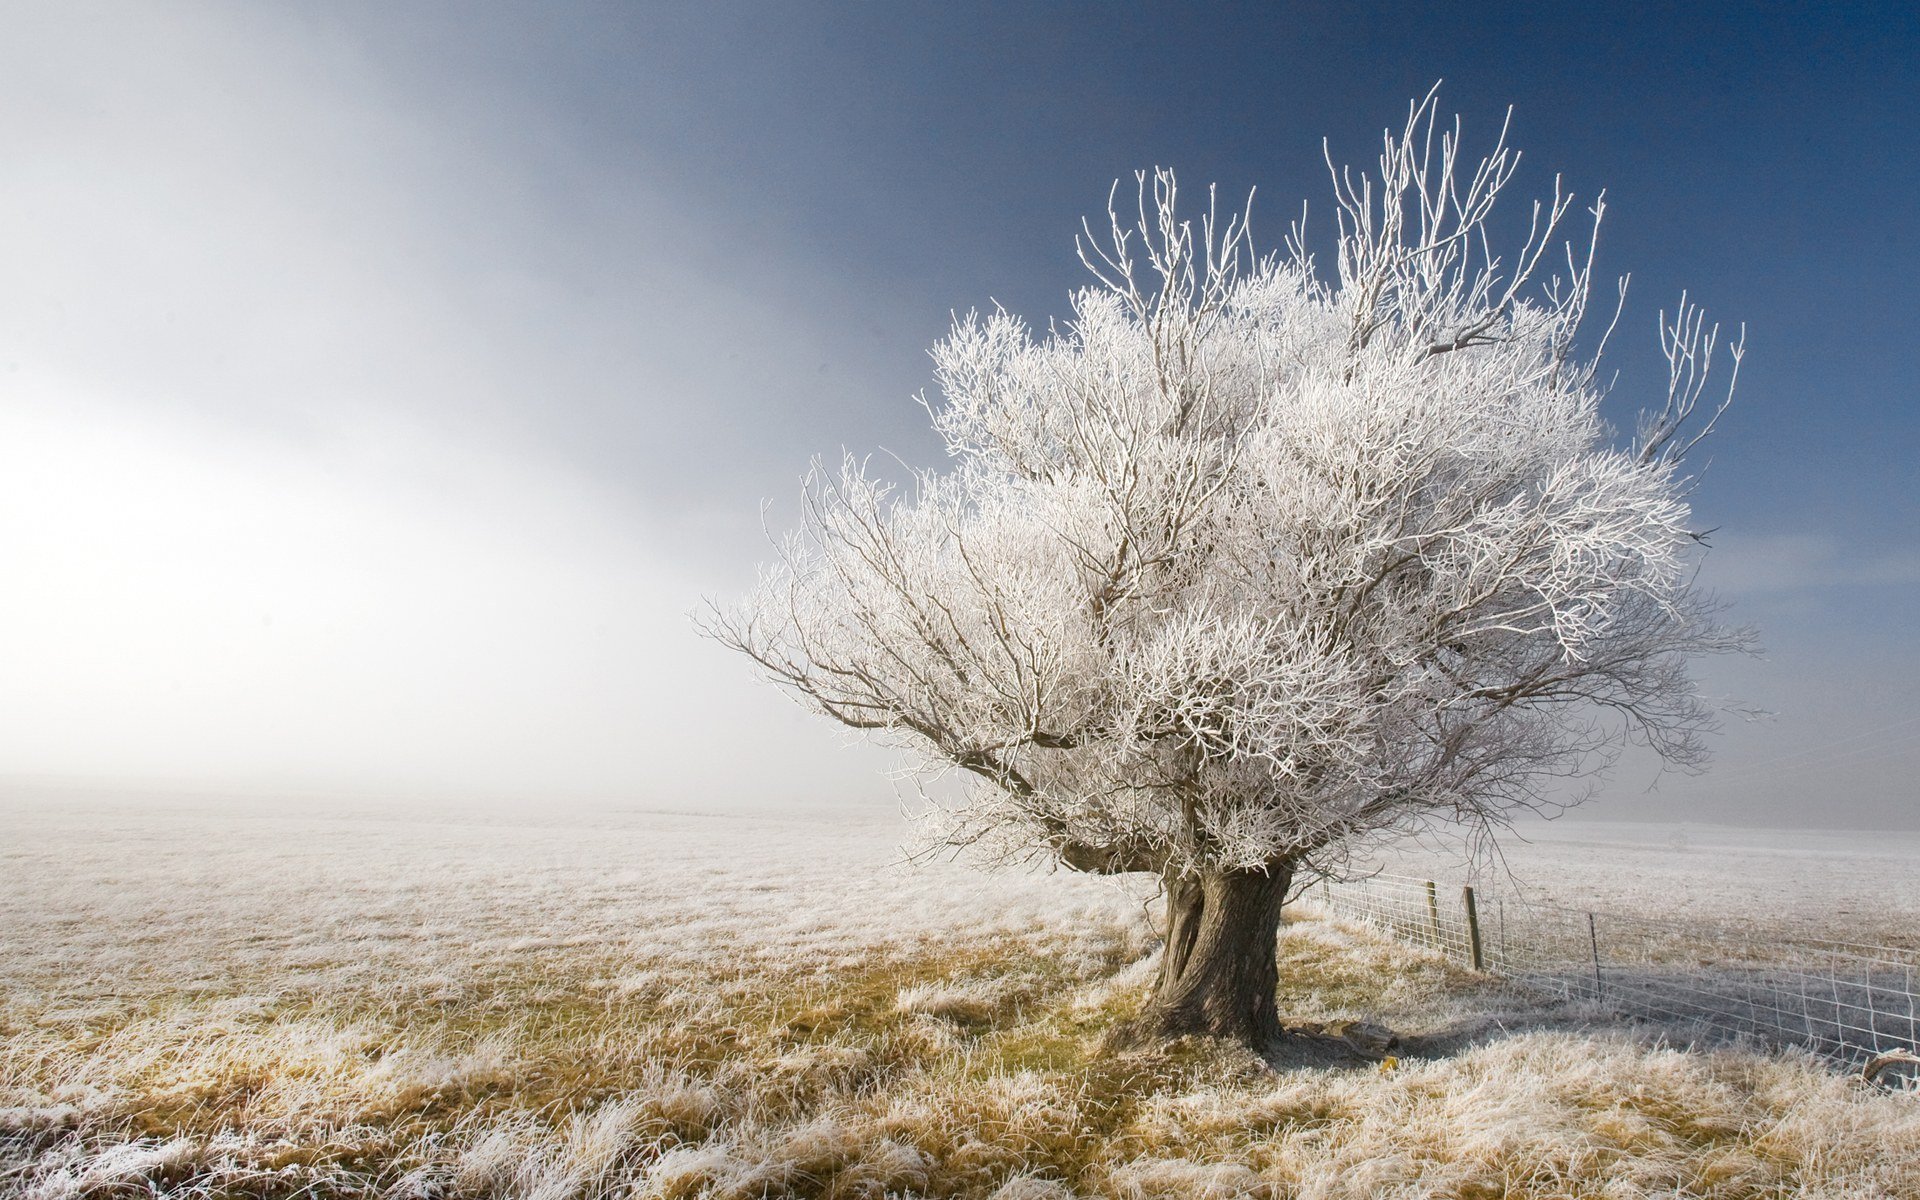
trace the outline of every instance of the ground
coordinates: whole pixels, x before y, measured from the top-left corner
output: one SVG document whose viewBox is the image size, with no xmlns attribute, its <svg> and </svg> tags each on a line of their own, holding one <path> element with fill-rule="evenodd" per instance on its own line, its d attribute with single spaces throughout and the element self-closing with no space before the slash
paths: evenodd
<svg viewBox="0 0 1920 1200">
<path fill-rule="evenodd" d="M 1284 929 L 1282 1011 L 1296 1022 L 1373 1021 L 1404 1034 L 1412 1050 L 1389 1065 L 1302 1047 L 1271 1060 L 1203 1043 L 1120 1054 L 1101 1037 L 1141 999 L 1156 949 L 1147 892 L 1136 882 L 900 861 L 901 826 L 888 814 L 733 817 L 659 813 L 314 811 L 289 817 L 290 806 L 26 799 L 8 802 L 0 870 L 0 1193 L 28 1196 L 736 1197 L 763 1196 L 1725 1196 L 1920 1196 L 1920 1102 L 1855 1086 L 1807 1058 L 1690 1051 L 1572 1010 L 1549 1011 L 1438 958 L 1304 915 Z"/>
</svg>

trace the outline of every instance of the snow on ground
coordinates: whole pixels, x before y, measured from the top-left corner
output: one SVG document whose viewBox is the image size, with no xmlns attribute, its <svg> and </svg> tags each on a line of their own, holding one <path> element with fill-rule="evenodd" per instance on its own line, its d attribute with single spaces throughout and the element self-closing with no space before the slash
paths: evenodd
<svg viewBox="0 0 1920 1200">
<path fill-rule="evenodd" d="M 901 848 L 911 831 L 892 811 L 852 810 L 787 817 L 588 810 L 445 812 L 354 810 L 284 814 L 237 804 L 163 802 L 52 805 L 17 800 L 0 808 L 8 835 L 0 845 L 0 986 L 120 997 L 270 978 L 275 987 L 331 986 L 380 977 L 395 967 L 448 980 L 545 952 L 592 948 L 628 962 L 668 958 L 682 965 L 753 958 L 788 967 L 857 958 L 869 949 L 1011 935 L 1045 949 L 1148 936 L 1141 882 L 1031 871 L 987 873 L 948 861 L 908 862 Z"/>
<path fill-rule="evenodd" d="M 1047 950 L 1149 937 L 1150 883 L 1045 871 L 985 872 L 963 862 L 905 859 L 910 827 L 891 810 L 735 815 L 640 810 L 274 811 L 260 805 L 134 801 L 53 803 L 16 799 L 0 803 L 0 921 L 7 930 L 0 985 L 119 997 L 270 975 L 279 987 L 377 977 L 392 966 L 452 979 L 499 960 L 588 945 L 632 959 L 832 962 L 880 945 L 902 947 L 1010 934 Z M 1920 834 L 1831 834 L 1564 820 L 1537 824 L 1502 842 L 1502 862 L 1470 864 L 1457 846 L 1400 844 L 1377 856 L 1385 870 L 1580 908 L 1746 924 L 1811 936 L 1912 946 L 1920 926 Z"/>
</svg>

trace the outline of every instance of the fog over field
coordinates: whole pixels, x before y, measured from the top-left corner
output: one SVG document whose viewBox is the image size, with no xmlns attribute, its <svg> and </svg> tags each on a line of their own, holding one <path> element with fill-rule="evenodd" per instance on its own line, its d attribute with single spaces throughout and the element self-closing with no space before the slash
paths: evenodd
<svg viewBox="0 0 1920 1200">
<path fill-rule="evenodd" d="M 1367 864 L 1396 874 L 1430 877 L 1444 883 L 1473 883 L 1490 892 L 1533 902 L 1664 919 L 1687 919 L 1837 940 L 1912 946 L 1920 926 L 1920 834 L 1761 828 L 1670 822 L 1599 821 L 1570 818 L 1524 823 L 1498 842 L 1498 851 L 1447 839 L 1396 843 L 1371 856 Z"/>
</svg>

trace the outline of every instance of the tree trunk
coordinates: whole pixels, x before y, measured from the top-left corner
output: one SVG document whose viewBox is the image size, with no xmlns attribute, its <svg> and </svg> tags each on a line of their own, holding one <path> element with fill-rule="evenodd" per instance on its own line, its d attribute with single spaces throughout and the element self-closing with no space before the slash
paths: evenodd
<svg viewBox="0 0 1920 1200">
<path fill-rule="evenodd" d="M 1195 1034 L 1232 1038 L 1258 1048 L 1279 1038 L 1280 1030 L 1276 1006 L 1278 928 L 1282 904 L 1292 879 L 1292 863 L 1282 862 L 1264 871 L 1213 872 L 1166 881 L 1168 931 L 1159 982 L 1142 1013 L 1123 1031 L 1132 1040 L 1163 1039 Z"/>
</svg>

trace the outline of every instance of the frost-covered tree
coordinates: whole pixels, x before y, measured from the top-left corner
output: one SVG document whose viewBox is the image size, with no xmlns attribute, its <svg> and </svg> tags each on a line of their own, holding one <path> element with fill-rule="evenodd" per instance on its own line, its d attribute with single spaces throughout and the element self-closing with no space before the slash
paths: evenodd
<svg viewBox="0 0 1920 1200">
<path fill-rule="evenodd" d="M 1685 456 L 1726 406 L 1701 405 L 1716 335 L 1687 302 L 1661 326 L 1672 383 L 1627 445 L 1600 420 L 1599 337 L 1585 354 L 1576 341 L 1591 295 L 1594 236 L 1557 241 L 1571 199 L 1556 185 L 1514 253 L 1500 253 L 1490 216 L 1518 161 L 1503 133 L 1490 156 L 1466 170 L 1457 125 L 1438 126 L 1431 95 L 1385 143 L 1377 179 L 1336 169 L 1337 270 L 1320 272 L 1295 226 L 1282 254 L 1255 258 L 1242 218 L 1181 220 L 1171 174 L 1141 175 L 1137 212 L 1079 243 L 1096 283 L 1072 296 L 1072 318 L 1039 336 L 1012 314 L 968 315 L 933 352 L 939 396 L 927 404 L 953 461 L 896 489 L 854 458 L 809 475 L 804 522 L 743 604 L 711 614 L 706 628 L 819 713 L 918 751 L 926 766 L 970 773 L 969 797 L 940 813 L 952 843 L 1025 849 L 1081 871 L 1156 873 L 1168 907 L 1164 964 L 1136 1031 L 1265 1039 L 1277 1033 L 1275 931 L 1290 887 L 1338 865 L 1366 837 L 1444 822 L 1488 827 L 1544 802 L 1630 737 L 1685 768 L 1699 764 L 1710 717 L 1686 671 L 1689 656 L 1742 645 L 1692 584 Z"/>
</svg>

